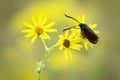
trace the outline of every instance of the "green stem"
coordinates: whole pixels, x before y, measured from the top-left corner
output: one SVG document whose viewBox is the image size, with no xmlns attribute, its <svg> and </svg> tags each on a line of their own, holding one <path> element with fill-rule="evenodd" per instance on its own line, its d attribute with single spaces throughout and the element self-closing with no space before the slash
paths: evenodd
<svg viewBox="0 0 120 80">
<path fill-rule="evenodd" d="M 53 46 L 47 49 L 46 52 L 43 57 L 41 61 L 42 61 L 41 66 L 41 68 L 40 73 L 42 70 L 42 68 L 45 62 L 46 61 L 49 54 L 56 46 L 57 45 L 53 45 Z"/>
<path fill-rule="evenodd" d="M 47 58 L 49 54 L 57 45 L 56 44 L 52 46 L 49 48 L 47 46 L 44 40 L 42 39 L 41 39 L 45 48 L 46 51 L 41 61 L 41 64 L 39 74 L 41 72 L 44 64 L 47 59 Z"/>
<path fill-rule="evenodd" d="M 56 44 L 52 46 L 48 49 L 49 53 L 56 47 L 58 46 Z"/>
<path fill-rule="evenodd" d="M 45 48 L 46 52 L 48 49 L 48 48 L 44 40 L 42 39 L 41 39 Z"/>
<path fill-rule="evenodd" d="M 47 46 L 44 40 L 42 39 L 41 39 L 45 48 L 46 51 L 41 61 L 40 62 L 40 66 L 37 67 L 41 70 L 38 71 L 38 80 L 40 80 L 40 74 L 43 68 L 43 66 L 45 62 L 46 61 L 49 54 L 57 45 L 56 44 L 52 46 L 49 48 Z"/>
<path fill-rule="evenodd" d="M 38 80 L 40 80 L 40 73 L 38 73 Z"/>
<path fill-rule="evenodd" d="M 42 66 L 45 62 L 49 53 L 47 50 L 46 52 L 42 59 L 42 64 L 41 62 Z M 41 70 L 42 70 L 42 69 L 41 68 Z"/>
</svg>

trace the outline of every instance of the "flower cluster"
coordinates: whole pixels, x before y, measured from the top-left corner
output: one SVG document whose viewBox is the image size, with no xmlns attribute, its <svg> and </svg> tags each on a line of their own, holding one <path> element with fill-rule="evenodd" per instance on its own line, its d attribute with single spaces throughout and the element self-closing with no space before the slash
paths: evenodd
<svg viewBox="0 0 120 80">
<path fill-rule="evenodd" d="M 67 30 L 63 32 L 63 33 L 59 35 L 59 39 L 57 43 L 56 41 L 56 44 L 49 48 L 47 46 L 44 40 L 45 39 L 51 40 L 49 39 L 51 39 L 49 35 L 46 33 L 51 32 L 57 32 L 57 30 L 51 27 L 56 23 L 54 22 L 50 22 L 52 23 L 45 24 L 47 20 L 47 18 L 45 15 L 44 17 L 40 16 L 38 19 L 34 17 L 32 17 L 32 24 L 27 22 L 24 22 L 24 26 L 28 29 L 22 30 L 22 33 L 26 33 L 28 34 L 24 37 L 27 38 L 32 37 L 31 43 L 34 43 L 38 36 L 39 37 L 40 37 L 43 43 L 46 50 L 46 52 L 44 56 L 40 62 L 37 64 L 40 64 L 36 66 L 38 66 L 36 70 L 38 71 L 36 72 L 41 72 L 42 66 L 43 68 L 44 62 L 45 62 L 50 51 L 52 49 L 56 46 L 59 46 L 59 48 L 61 51 L 62 49 L 65 55 L 66 60 L 70 59 L 68 58 L 72 59 L 72 54 L 71 49 L 76 50 L 80 50 L 84 45 L 85 50 L 88 50 L 88 46 L 93 47 L 93 45 L 88 39 L 82 32 L 82 30 L 81 30 L 79 25 L 74 28 L 70 29 L 72 30 Z M 77 19 L 80 23 L 85 24 L 85 17 L 84 15 L 80 16 L 82 17 L 78 16 L 78 19 Z M 100 32 L 98 31 L 93 29 L 98 25 L 96 24 L 91 24 L 87 26 L 91 27 L 89 28 L 91 29 L 97 34 Z"/>
<path fill-rule="evenodd" d="M 87 49 L 88 51 L 88 46 L 93 47 L 93 44 L 89 41 L 88 40 L 83 34 L 81 30 L 79 25 L 77 26 L 75 27 L 77 28 L 73 28 L 71 29 L 72 33 L 68 36 L 68 31 L 67 31 L 63 34 L 59 35 L 60 40 L 59 40 L 57 44 L 60 46 L 60 49 L 64 50 L 64 53 L 67 60 L 69 56 L 71 60 L 72 58 L 72 54 L 70 50 L 70 49 L 79 50 L 82 48 L 82 43 L 86 51 Z M 77 19 L 80 23 L 85 24 L 85 16 L 84 15 L 80 16 L 82 17 L 78 16 L 78 19 Z M 90 24 L 89 27 L 97 34 L 100 32 L 98 31 L 93 29 L 98 25 L 96 24 Z"/>
</svg>

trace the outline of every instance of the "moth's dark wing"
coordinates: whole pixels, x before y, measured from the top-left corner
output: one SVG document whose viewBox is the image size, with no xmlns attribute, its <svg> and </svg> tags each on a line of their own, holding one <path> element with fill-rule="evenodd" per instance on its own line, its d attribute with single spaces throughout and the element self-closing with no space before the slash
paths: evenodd
<svg viewBox="0 0 120 80">
<path fill-rule="evenodd" d="M 97 35 L 91 28 L 87 27 L 86 26 L 86 30 L 85 28 L 83 32 L 84 34 L 84 35 L 91 43 L 96 44 L 98 41 L 98 36 Z"/>
</svg>

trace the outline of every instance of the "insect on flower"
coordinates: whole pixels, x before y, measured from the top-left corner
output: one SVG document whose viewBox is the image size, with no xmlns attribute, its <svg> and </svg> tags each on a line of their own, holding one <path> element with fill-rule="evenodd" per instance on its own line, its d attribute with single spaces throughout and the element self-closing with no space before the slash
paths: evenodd
<svg viewBox="0 0 120 80">
<path fill-rule="evenodd" d="M 65 14 L 65 16 L 74 20 L 78 22 L 80 24 L 78 25 L 64 29 L 63 31 L 68 30 L 72 28 L 75 28 L 77 26 L 79 26 L 81 30 L 81 34 L 82 34 L 84 38 L 85 36 L 88 40 L 90 42 L 94 44 L 96 44 L 98 42 L 98 38 L 99 38 L 95 32 L 86 24 L 80 22 L 76 19 L 72 17 Z M 77 29 L 78 28 L 76 28 L 76 29 Z"/>
</svg>

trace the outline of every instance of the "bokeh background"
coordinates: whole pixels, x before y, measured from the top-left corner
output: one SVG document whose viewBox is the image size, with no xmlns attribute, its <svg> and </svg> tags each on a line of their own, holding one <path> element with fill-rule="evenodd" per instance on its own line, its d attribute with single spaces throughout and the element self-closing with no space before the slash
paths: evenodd
<svg viewBox="0 0 120 80">
<path fill-rule="evenodd" d="M 48 15 L 48 21 L 46 22 L 56 21 L 54 28 L 58 29 L 58 33 L 50 33 L 49 35 L 51 36 L 52 40 L 46 40 L 46 42 L 49 47 L 56 43 L 58 40 L 58 35 L 62 33 L 63 28 L 67 27 L 72 26 L 76 23 L 75 22 L 69 19 L 64 16 L 65 13 L 72 16 L 76 17 L 82 15 L 80 14 L 85 14 L 86 19 L 86 23 L 97 23 L 98 25 L 96 29 L 100 31 L 99 37 L 100 37 L 98 44 L 96 44 L 94 48 L 89 48 L 87 52 L 83 49 L 80 51 L 74 51 L 73 49 L 73 60 L 70 60 L 66 61 L 63 52 L 61 51 L 57 48 L 49 55 L 49 60 L 46 62 L 45 67 L 42 73 L 41 74 L 41 80 L 120 80 L 120 41 L 119 43 L 120 35 L 120 30 L 119 32 L 120 26 L 119 27 L 120 19 L 120 0 L 0 0 L 0 55 L 0 80 L 36 80 L 38 79 L 38 75 L 35 71 L 36 61 L 40 61 L 43 56 L 45 52 L 43 45 L 40 39 L 36 39 L 38 40 L 33 44 L 29 43 L 31 39 L 25 39 L 24 36 L 26 35 L 21 33 L 21 29 L 22 30 L 26 28 L 21 24 L 25 21 L 29 21 L 31 20 L 31 16 L 36 16 L 40 14 L 41 13 L 45 15 Z"/>
</svg>

